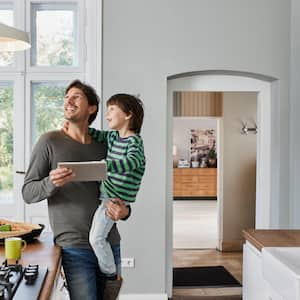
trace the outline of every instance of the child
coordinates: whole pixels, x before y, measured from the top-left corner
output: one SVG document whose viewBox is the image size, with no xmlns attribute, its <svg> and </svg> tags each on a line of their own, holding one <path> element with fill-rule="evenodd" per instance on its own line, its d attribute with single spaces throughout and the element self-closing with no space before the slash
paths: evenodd
<svg viewBox="0 0 300 300">
<path fill-rule="evenodd" d="M 101 183 L 100 196 L 101 204 L 95 213 L 90 233 L 90 243 L 97 257 L 101 271 L 106 275 L 108 281 L 105 290 L 109 289 L 109 284 L 113 290 L 114 283 L 120 274 L 120 262 L 117 263 L 119 269 L 116 269 L 115 259 L 120 258 L 120 254 L 113 253 L 110 245 L 106 238 L 114 222 L 110 217 L 106 215 L 106 202 L 114 198 L 118 198 L 127 203 L 131 203 L 135 202 L 136 198 L 145 169 L 145 161 L 143 143 L 141 136 L 139 134 L 142 126 L 144 114 L 143 106 L 141 100 L 131 95 L 125 94 L 116 94 L 107 101 L 107 110 L 106 117 L 109 127 L 114 131 L 100 131 L 93 129 L 88 130 L 93 139 L 98 141 L 107 143 L 108 151 L 106 162 L 107 162 L 107 179 Z M 114 297 L 109 298 L 114 300 Z"/>
</svg>

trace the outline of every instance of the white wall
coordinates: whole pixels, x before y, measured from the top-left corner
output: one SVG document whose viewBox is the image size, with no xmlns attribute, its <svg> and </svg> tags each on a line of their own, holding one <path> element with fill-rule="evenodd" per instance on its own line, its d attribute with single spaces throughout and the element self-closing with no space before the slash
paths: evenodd
<svg viewBox="0 0 300 300">
<path fill-rule="evenodd" d="M 167 136 L 166 123 L 167 76 L 184 72 L 216 69 L 244 71 L 268 75 L 279 79 L 279 102 L 276 108 L 274 118 L 278 121 L 280 138 L 276 146 L 280 148 L 280 171 L 281 177 L 280 194 L 282 199 L 288 199 L 288 150 L 289 140 L 288 136 L 289 110 L 288 100 L 289 76 L 289 54 L 290 2 L 279 0 L 192 0 L 188 1 L 174 0 L 147 1 L 143 0 L 104 0 L 103 13 L 103 94 L 105 99 L 116 92 L 140 93 L 145 103 L 145 123 L 143 131 L 147 160 L 147 168 L 137 203 L 134 205 L 132 219 L 120 225 L 123 241 L 123 257 L 136 257 L 136 269 L 127 269 L 124 273 L 126 280 L 122 293 L 161 293 L 165 291 L 166 231 L 166 142 Z M 278 226 L 285 226 L 288 222 L 288 206 L 285 202 L 276 219 Z"/>
<path fill-rule="evenodd" d="M 291 221 L 291 226 L 294 228 L 300 228 L 300 220 L 299 216 L 300 208 L 300 201 L 299 197 L 300 193 L 300 155 L 299 157 L 300 149 L 300 125 L 299 121 L 300 109 L 300 103 L 299 99 L 300 95 L 300 1 L 296 0 L 291 0 L 291 54 L 290 65 L 291 69 L 290 76 L 291 79 L 290 84 L 291 87 L 290 92 L 291 105 L 290 132 L 291 156 L 290 161 L 291 170 L 290 174 L 291 190 L 291 205 L 290 209 Z"/>
<path fill-rule="evenodd" d="M 225 92 L 223 95 L 223 237 L 224 247 L 228 246 L 233 247 L 242 246 L 242 230 L 246 228 L 255 228 L 255 211 L 256 189 L 256 155 L 257 135 L 250 132 L 246 135 L 241 134 L 242 123 L 247 121 L 247 126 L 251 128 L 257 123 L 257 93 L 253 92 L 244 93 L 234 92 Z"/>
<path fill-rule="evenodd" d="M 173 145 L 176 145 L 177 151 L 177 160 L 182 158 L 190 161 L 190 148 L 191 144 L 190 142 L 191 136 L 190 129 L 214 129 L 217 136 L 217 119 L 212 118 L 190 117 L 173 117 Z"/>
</svg>

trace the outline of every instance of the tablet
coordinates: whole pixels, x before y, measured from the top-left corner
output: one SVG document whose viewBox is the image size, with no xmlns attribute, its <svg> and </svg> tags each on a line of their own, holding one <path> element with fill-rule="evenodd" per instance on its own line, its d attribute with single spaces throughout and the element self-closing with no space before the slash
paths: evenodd
<svg viewBox="0 0 300 300">
<path fill-rule="evenodd" d="M 102 161 L 92 161 L 70 162 L 60 162 L 58 163 L 58 167 L 64 167 L 72 169 L 75 174 L 75 177 L 71 180 L 74 181 L 100 181 L 106 179 L 107 174 L 107 170 L 106 163 L 103 159 Z"/>
</svg>

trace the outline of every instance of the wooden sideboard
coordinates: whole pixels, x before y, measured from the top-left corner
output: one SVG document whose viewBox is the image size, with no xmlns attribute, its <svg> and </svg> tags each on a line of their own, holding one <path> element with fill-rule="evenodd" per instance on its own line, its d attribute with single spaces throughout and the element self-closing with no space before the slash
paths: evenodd
<svg viewBox="0 0 300 300">
<path fill-rule="evenodd" d="M 173 197 L 217 197 L 217 168 L 173 168 Z"/>
</svg>

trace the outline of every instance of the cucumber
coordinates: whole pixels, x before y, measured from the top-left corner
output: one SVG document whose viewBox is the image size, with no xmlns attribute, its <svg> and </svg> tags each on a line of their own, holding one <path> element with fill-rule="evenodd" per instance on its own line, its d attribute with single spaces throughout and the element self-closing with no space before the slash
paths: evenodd
<svg viewBox="0 0 300 300">
<path fill-rule="evenodd" d="M 11 231 L 11 225 L 9 224 L 3 224 L 5 225 L 0 225 L 0 231 Z"/>
</svg>

